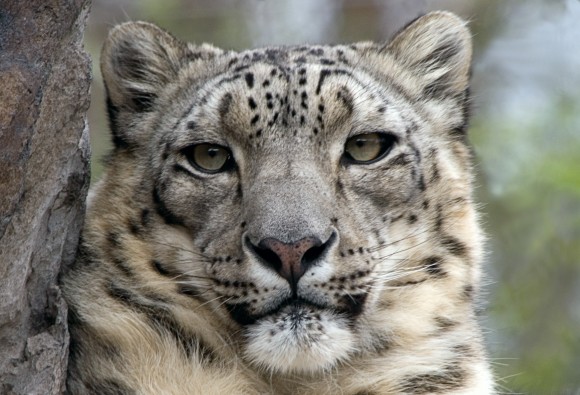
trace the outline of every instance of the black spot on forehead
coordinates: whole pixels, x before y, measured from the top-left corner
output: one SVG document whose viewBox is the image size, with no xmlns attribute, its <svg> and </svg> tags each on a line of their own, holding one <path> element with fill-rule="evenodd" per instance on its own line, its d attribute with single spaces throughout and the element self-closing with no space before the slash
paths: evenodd
<svg viewBox="0 0 580 395">
<path fill-rule="evenodd" d="M 251 66 L 249 65 L 242 65 L 237 67 L 233 70 L 235 74 L 236 73 L 237 73 L 247 69 Z"/>
<path fill-rule="evenodd" d="M 253 88 L 254 84 L 254 74 L 252 73 L 246 73 L 244 77 L 247 84 L 247 85 L 250 89 Z"/>
<path fill-rule="evenodd" d="M 321 48 L 314 48 L 309 51 L 309 54 L 317 56 L 322 56 L 324 54 L 324 50 Z"/>
<path fill-rule="evenodd" d="M 319 79 L 316 90 L 316 94 L 320 94 L 321 88 L 324 81 L 329 74 L 330 76 L 331 71 L 327 69 L 323 69 L 320 73 Z"/>
<path fill-rule="evenodd" d="M 270 60 L 277 60 L 281 58 L 285 58 L 286 56 L 285 52 L 281 51 L 278 49 L 268 49 L 265 51 L 266 57 Z"/>
<path fill-rule="evenodd" d="M 231 93 L 227 93 L 223 95 L 223 96 L 220 100 L 218 109 L 219 113 L 222 118 L 227 114 L 229 110 L 233 100 L 233 97 Z"/>
<path fill-rule="evenodd" d="M 324 65 L 334 65 L 336 62 L 332 60 L 324 58 L 320 60 L 320 63 Z"/>
<path fill-rule="evenodd" d="M 320 94 L 322 86 L 324 83 L 325 79 L 329 76 L 334 74 L 339 75 L 346 75 L 352 77 L 353 77 L 352 73 L 346 70 L 342 69 L 322 69 L 320 72 L 319 80 L 317 84 L 316 93 L 317 95 Z"/>
<path fill-rule="evenodd" d="M 345 87 L 342 88 L 342 89 L 337 92 L 337 99 L 343 104 L 347 111 L 349 115 L 353 113 L 354 111 L 354 99 L 350 91 Z"/>
</svg>

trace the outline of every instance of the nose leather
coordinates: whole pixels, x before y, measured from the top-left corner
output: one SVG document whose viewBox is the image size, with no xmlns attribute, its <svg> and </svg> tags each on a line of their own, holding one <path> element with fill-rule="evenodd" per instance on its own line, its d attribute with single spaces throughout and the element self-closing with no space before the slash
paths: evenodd
<svg viewBox="0 0 580 395">
<path fill-rule="evenodd" d="M 269 238 L 262 240 L 259 244 L 259 248 L 272 251 L 279 258 L 279 262 L 268 262 L 280 275 L 292 284 L 297 283 L 300 278 L 304 274 L 308 267 L 310 262 L 304 262 L 304 257 L 305 253 L 314 247 L 322 246 L 322 242 L 318 238 L 312 237 L 306 237 L 296 242 L 290 243 L 285 243 L 274 238 Z"/>
</svg>

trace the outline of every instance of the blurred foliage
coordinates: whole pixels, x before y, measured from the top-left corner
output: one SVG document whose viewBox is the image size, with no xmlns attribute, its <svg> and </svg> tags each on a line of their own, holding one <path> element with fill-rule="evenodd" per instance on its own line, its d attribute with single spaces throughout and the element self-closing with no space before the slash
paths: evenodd
<svg viewBox="0 0 580 395">
<path fill-rule="evenodd" d="M 518 171 L 508 170 L 512 178 L 496 181 L 493 174 L 482 173 L 490 189 L 480 190 L 480 200 L 485 202 L 486 225 L 490 238 L 491 260 L 495 284 L 491 287 L 489 309 L 493 358 L 500 378 L 506 378 L 503 384 L 506 388 L 537 394 L 576 393 L 580 386 L 580 259 L 580 138 L 578 134 L 580 107 L 580 96 L 574 99 L 564 98 L 548 103 L 549 108 L 540 113 L 530 114 L 526 122 L 492 119 L 477 118 L 472 130 L 473 140 L 481 162 L 504 163 L 510 148 L 521 142 L 527 149 L 520 159 L 509 159 Z M 501 172 L 501 167 L 490 165 L 488 171 Z M 560 141 L 556 140 L 569 134 L 577 136 Z"/>
<path fill-rule="evenodd" d="M 580 116 L 580 72 L 580 25 L 580 2 L 576 0 L 474 0 L 467 2 L 459 0 L 275 0 L 94 0 L 86 36 L 86 44 L 94 59 L 93 101 L 89 117 L 94 154 L 93 181 L 99 178 L 101 170 L 99 159 L 110 147 L 104 108 L 103 90 L 97 60 L 107 30 L 117 22 L 139 19 L 153 21 L 186 41 L 211 42 L 226 48 L 240 49 L 257 45 L 306 42 L 347 42 L 359 40 L 383 40 L 420 13 L 435 9 L 445 9 L 458 13 L 470 21 L 475 40 L 474 97 L 475 116 L 471 132 L 480 184 L 478 191 L 491 250 L 486 269 L 489 280 L 486 328 L 490 351 L 497 375 L 506 393 L 555 394 L 578 394 L 580 390 Z"/>
</svg>

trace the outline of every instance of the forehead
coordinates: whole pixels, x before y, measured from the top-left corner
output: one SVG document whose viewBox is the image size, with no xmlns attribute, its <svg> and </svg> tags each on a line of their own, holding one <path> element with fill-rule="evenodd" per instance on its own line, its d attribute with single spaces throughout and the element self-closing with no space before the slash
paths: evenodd
<svg viewBox="0 0 580 395">
<path fill-rule="evenodd" d="M 344 50 L 333 47 L 301 47 L 290 49 L 269 49 L 262 52 L 251 51 L 239 54 L 229 62 L 226 70 L 206 83 L 198 92 L 194 105 L 184 119 L 184 123 L 193 124 L 209 136 L 222 135 L 225 130 L 229 137 L 253 141 L 270 137 L 281 138 L 324 138 L 338 128 L 348 128 L 354 125 L 360 128 L 379 128 L 381 124 L 387 123 L 395 125 L 401 122 L 401 115 L 393 104 L 395 98 L 385 85 L 360 68 L 351 67 L 353 61 L 347 59 Z"/>
</svg>

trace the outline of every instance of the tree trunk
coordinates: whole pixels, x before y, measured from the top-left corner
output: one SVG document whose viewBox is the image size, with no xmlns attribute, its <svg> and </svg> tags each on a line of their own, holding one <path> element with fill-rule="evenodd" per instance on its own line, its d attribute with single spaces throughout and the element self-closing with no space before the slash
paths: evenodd
<svg viewBox="0 0 580 395">
<path fill-rule="evenodd" d="M 90 60 L 81 46 L 90 0 L 0 0 L 0 11 L 0 394 L 59 394 L 64 390 L 68 352 L 67 310 L 58 287 L 58 275 L 62 267 L 69 265 L 74 258 L 84 211 L 84 202 L 88 186 L 89 142 L 86 115 L 89 102 Z"/>
</svg>

